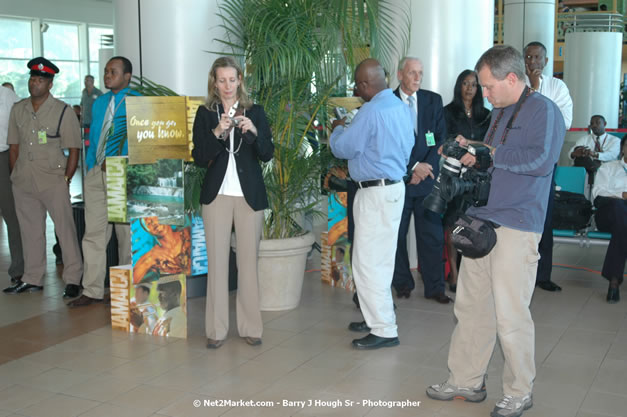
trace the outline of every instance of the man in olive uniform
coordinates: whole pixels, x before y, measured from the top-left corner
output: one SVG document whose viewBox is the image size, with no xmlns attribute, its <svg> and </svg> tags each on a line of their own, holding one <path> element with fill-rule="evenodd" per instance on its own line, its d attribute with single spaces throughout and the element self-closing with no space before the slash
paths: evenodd
<svg viewBox="0 0 627 417">
<path fill-rule="evenodd" d="M 82 263 L 70 201 L 69 184 L 76 170 L 81 144 L 80 127 L 71 107 L 50 95 L 54 75 L 59 72 L 58 68 L 45 58 L 40 57 L 29 61 L 30 75 L 28 85 L 30 97 L 20 101 L 13 106 L 10 116 L 8 133 L 9 161 L 13 191 L 24 251 L 25 269 L 22 279 L 12 286 L 5 289 L 4 293 L 15 294 L 42 290 L 43 279 L 46 272 L 46 212 L 48 212 L 54 223 L 63 252 L 63 278 L 66 284 L 64 297 L 71 298 L 79 296 L 82 271 Z M 69 157 L 64 156 L 63 149 L 69 149 Z"/>
</svg>

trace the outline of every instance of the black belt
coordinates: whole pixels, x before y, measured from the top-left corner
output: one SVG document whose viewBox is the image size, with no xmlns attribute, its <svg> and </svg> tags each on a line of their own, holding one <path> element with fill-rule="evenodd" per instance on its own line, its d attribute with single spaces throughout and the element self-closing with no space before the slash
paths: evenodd
<svg viewBox="0 0 627 417">
<path fill-rule="evenodd" d="M 399 180 L 379 179 L 375 180 L 359 181 L 355 181 L 356 184 L 358 188 L 365 188 L 379 186 L 383 186 L 392 185 L 400 182 Z"/>
</svg>

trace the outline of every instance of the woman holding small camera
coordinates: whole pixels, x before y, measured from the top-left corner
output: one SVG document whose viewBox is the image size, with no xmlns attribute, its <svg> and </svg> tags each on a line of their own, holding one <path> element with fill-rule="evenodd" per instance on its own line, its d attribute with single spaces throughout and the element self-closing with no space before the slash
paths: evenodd
<svg viewBox="0 0 627 417">
<path fill-rule="evenodd" d="M 209 73 L 207 103 L 198 108 L 193 128 L 193 157 L 196 165 L 208 168 L 203 182 L 200 200 L 206 240 L 208 264 L 206 310 L 206 322 L 207 348 L 219 348 L 223 344 L 228 332 L 229 321 L 228 292 L 228 272 L 231 231 L 235 228 L 238 277 L 238 287 L 236 301 L 237 325 L 239 334 L 250 345 L 260 345 L 263 328 L 259 304 L 257 268 L 257 257 L 263 222 L 263 213 L 268 204 L 260 163 L 272 160 L 274 149 L 270 128 L 263 108 L 252 103 L 248 96 L 240 66 L 231 57 L 220 57 L 214 62 Z"/>
<path fill-rule="evenodd" d="M 490 111 L 484 107 L 481 87 L 479 84 L 477 74 L 471 70 L 463 70 L 456 79 L 453 101 L 443 108 L 449 138 L 455 138 L 461 136 L 470 141 L 482 141 L 490 123 Z M 444 216 L 445 238 L 450 267 L 450 273 L 448 277 L 449 287 L 455 293 L 460 258 L 452 243 L 451 234 L 451 228 L 459 212 L 465 210 L 465 206 L 461 208 L 462 200 L 458 197 L 449 203 L 448 209 Z"/>
</svg>

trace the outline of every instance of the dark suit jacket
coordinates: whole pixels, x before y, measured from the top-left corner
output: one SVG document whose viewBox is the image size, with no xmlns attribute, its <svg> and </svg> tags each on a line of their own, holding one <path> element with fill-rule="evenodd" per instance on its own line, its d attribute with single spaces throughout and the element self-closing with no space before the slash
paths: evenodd
<svg viewBox="0 0 627 417">
<path fill-rule="evenodd" d="M 241 146 L 235 157 L 239 180 L 246 201 L 251 208 L 256 211 L 267 208 L 268 204 L 265 186 L 259 161 L 268 162 L 273 156 L 274 148 L 270 129 L 263 107 L 254 104 L 250 109 L 246 110 L 245 116 L 251 119 L 259 134 L 251 145 L 243 141 L 240 129 L 235 128 L 234 143 L 234 148 L 237 149 L 241 140 Z M 230 140 L 218 140 L 212 131 L 219 123 L 217 112 L 208 110 L 204 105 L 198 108 L 193 127 L 193 138 L 194 148 L 192 153 L 195 163 L 199 166 L 208 168 L 201 191 L 200 202 L 204 204 L 209 204 L 215 199 L 222 184 L 226 172 L 229 155 L 227 148 Z M 220 105 L 220 112 L 224 111 Z"/>
<path fill-rule="evenodd" d="M 412 150 L 408 166 L 408 171 L 417 162 L 428 162 L 433 168 L 433 174 L 436 179 L 439 172 L 439 163 L 440 155 L 437 154 L 438 149 L 446 139 L 447 135 L 446 130 L 446 125 L 444 117 L 442 99 L 440 95 L 427 90 L 420 89 L 417 93 L 417 105 L 418 109 L 417 130 L 415 137 L 415 144 Z M 429 177 L 415 185 L 408 185 L 406 189 L 406 194 L 413 196 L 424 196 L 430 193 L 435 180 Z M 425 134 L 431 131 L 434 135 L 436 143 L 434 146 L 427 146 Z M 400 98 L 399 87 L 393 93 Z"/>
</svg>

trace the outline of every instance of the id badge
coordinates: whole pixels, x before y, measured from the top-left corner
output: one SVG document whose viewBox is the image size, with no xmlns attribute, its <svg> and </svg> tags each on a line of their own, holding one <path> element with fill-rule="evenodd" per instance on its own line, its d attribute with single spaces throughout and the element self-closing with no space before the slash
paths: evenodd
<svg viewBox="0 0 627 417">
<path fill-rule="evenodd" d="M 430 146 L 435 146 L 436 144 L 433 132 L 428 132 L 425 134 L 426 142 L 427 146 L 432 147 Z"/>
<path fill-rule="evenodd" d="M 38 131 L 38 143 L 41 144 L 47 144 L 47 135 L 46 131 L 42 130 Z"/>
</svg>

